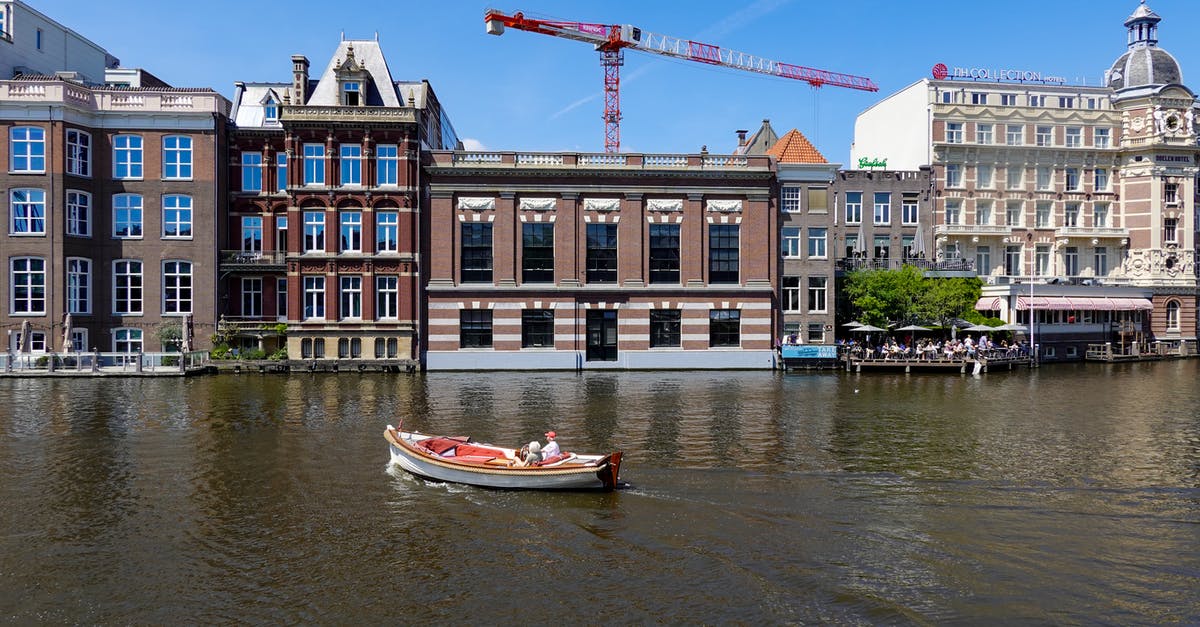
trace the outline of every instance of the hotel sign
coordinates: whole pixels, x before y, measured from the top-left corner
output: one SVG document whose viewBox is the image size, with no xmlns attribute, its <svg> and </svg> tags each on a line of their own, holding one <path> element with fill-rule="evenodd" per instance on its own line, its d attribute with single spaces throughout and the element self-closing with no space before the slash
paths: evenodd
<svg viewBox="0 0 1200 627">
<path fill-rule="evenodd" d="M 1191 156 L 1183 155 L 1155 155 L 1155 162 L 1162 163 L 1179 163 L 1188 164 L 1192 163 L 1193 159 Z"/>
<path fill-rule="evenodd" d="M 1038 71 L 1025 70 L 1008 68 L 955 67 L 949 67 L 942 63 L 938 63 L 932 69 L 933 77 L 938 80 L 984 80 L 1004 82 L 1035 82 L 1065 84 L 1067 80 L 1063 77 L 1048 75 Z"/>
</svg>

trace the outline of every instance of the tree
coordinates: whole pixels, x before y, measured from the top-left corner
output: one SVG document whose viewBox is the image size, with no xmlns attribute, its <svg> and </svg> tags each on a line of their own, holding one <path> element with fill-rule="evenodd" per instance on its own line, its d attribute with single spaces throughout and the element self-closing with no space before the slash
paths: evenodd
<svg viewBox="0 0 1200 627">
<path fill-rule="evenodd" d="M 907 265 L 895 270 L 859 270 L 851 272 L 846 277 L 844 291 L 853 306 L 859 313 L 858 321 L 878 326 L 886 326 L 890 321 L 907 319 L 916 313 L 916 304 L 924 288 L 925 279 L 920 269 Z"/>
<path fill-rule="evenodd" d="M 164 352 L 175 352 L 181 350 L 182 346 L 182 324 L 179 322 L 164 322 L 158 326 L 157 334 L 161 347 Z"/>
<path fill-rule="evenodd" d="M 924 319 L 937 322 L 942 327 L 948 327 L 954 319 L 963 317 L 974 310 L 974 306 L 981 293 L 981 281 L 977 278 L 925 278 L 925 285 L 916 307 L 917 314 Z"/>
</svg>

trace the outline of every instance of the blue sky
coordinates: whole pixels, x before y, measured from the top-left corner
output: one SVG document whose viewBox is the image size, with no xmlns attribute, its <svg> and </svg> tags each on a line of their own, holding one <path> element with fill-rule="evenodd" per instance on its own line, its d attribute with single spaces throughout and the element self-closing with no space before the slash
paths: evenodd
<svg viewBox="0 0 1200 627">
<path fill-rule="evenodd" d="M 587 44 L 509 29 L 502 37 L 486 35 L 482 15 L 488 6 L 541 18 L 639 26 L 642 30 L 713 44 L 783 62 L 871 77 L 880 87 L 878 94 L 828 86 L 816 91 L 804 83 L 629 51 L 622 72 L 622 150 L 634 152 L 696 152 L 705 144 L 712 153 L 727 153 L 736 145 L 736 129 L 756 130 L 766 117 L 781 135 L 792 127 L 803 131 L 832 162 L 847 163 L 855 116 L 882 97 L 928 75 L 933 64 L 1037 70 L 1094 85 L 1125 48 L 1124 19 L 1138 6 L 1134 0 L 1007 0 L 1003 2 L 885 0 L 753 0 L 746 2 L 619 0 L 589 1 L 511 0 L 511 4 L 450 0 L 423 2 L 205 0 L 201 2 L 109 0 L 29 0 L 34 7 L 110 50 L 127 66 L 142 66 L 176 86 L 207 86 L 231 97 L 234 81 L 289 81 L 291 54 L 305 54 L 316 68 L 323 68 L 344 31 L 346 38 L 379 38 L 396 80 L 429 79 L 461 137 L 473 146 L 494 150 L 603 151 L 602 74 L 598 55 Z M 1200 19 L 1200 3 L 1195 0 L 1148 0 L 1161 17 L 1160 44 L 1181 62 L 1185 79 L 1200 75 L 1200 39 L 1188 33 Z"/>
</svg>

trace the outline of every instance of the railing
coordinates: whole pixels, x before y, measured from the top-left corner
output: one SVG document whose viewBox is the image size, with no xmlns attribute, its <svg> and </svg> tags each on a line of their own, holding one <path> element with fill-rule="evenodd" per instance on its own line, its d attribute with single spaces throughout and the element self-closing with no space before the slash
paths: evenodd
<svg viewBox="0 0 1200 627">
<path fill-rule="evenodd" d="M 644 165 L 648 167 L 686 167 L 688 164 L 688 157 L 685 155 L 645 155 L 643 158 Z"/>
<path fill-rule="evenodd" d="M 0 352 L 0 371 L 11 373 L 61 372 L 66 373 L 127 373 L 134 374 L 148 372 L 183 372 L 203 367 L 209 362 L 209 353 L 205 351 L 192 351 L 185 353 L 165 353 L 161 352 L 141 353 L 97 352 L 45 353 L 41 354 Z"/>
<path fill-rule="evenodd" d="M 285 263 L 286 251 L 256 251 L 222 250 L 220 259 L 222 264 L 231 264 L 257 266 L 282 265 Z"/>
<path fill-rule="evenodd" d="M 1123 227 L 1079 227 L 1081 226 L 1069 227 L 1066 226 L 1056 229 L 1056 236 L 1061 237 L 1129 237 L 1130 233 L 1130 229 Z"/>
<path fill-rule="evenodd" d="M 969 235 L 973 234 L 990 235 L 1006 235 L 1011 233 L 1015 227 L 1003 225 L 981 224 L 947 224 L 934 226 L 934 234 L 964 234 Z"/>
<path fill-rule="evenodd" d="M 159 111 L 226 112 L 227 101 L 217 93 L 205 90 L 198 90 L 181 93 L 177 90 L 165 89 L 161 91 L 147 90 L 132 92 L 124 90 L 99 87 L 92 89 L 57 79 L 48 78 L 43 81 L 0 81 L 0 101 L 41 102 L 47 104 L 65 103 L 94 110 L 130 110 Z"/>
<path fill-rule="evenodd" d="M 627 165 L 625 155 L 610 153 L 592 153 L 590 154 L 579 154 L 578 159 L 579 165 L 619 166 Z"/>
<path fill-rule="evenodd" d="M 482 165 L 502 167 L 536 167 L 559 166 L 585 168 L 677 169 L 719 169 L 742 170 L 752 169 L 769 170 L 771 166 L 770 157 L 763 155 L 710 155 L 706 153 L 693 154 L 589 153 L 557 152 L 512 152 L 434 151 L 435 165 L 445 166 L 466 165 Z"/>
<path fill-rule="evenodd" d="M 459 152 L 454 154 L 454 161 L 462 163 L 499 163 L 503 160 L 499 153 L 478 152 Z"/>
<path fill-rule="evenodd" d="M 518 165 L 563 165 L 564 162 L 563 155 L 559 154 L 535 153 L 516 153 L 515 160 Z"/>
<path fill-rule="evenodd" d="M 836 260 L 835 264 L 836 270 L 872 270 L 895 269 L 905 265 L 914 266 L 921 269 L 931 271 L 960 272 L 974 272 L 974 260 L 963 258 L 946 259 L 936 261 L 923 258 L 867 258 L 845 257 Z"/>
</svg>

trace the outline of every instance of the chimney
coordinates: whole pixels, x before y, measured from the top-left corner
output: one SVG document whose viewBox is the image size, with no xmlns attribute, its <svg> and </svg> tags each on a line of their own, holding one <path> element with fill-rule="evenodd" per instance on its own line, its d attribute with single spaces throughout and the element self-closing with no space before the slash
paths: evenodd
<svg viewBox="0 0 1200 627">
<path fill-rule="evenodd" d="M 292 90 L 295 95 L 294 99 L 296 104 L 303 105 L 307 103 L 307 97 L 309 60 L 303 55 L 292 55 L 293 69 L 293 81 Z"/>
<path fill-rule="evenodd" d="M 738 139 L 738 146 L 740 147 L 746 144 L 748 130 L 737 130 L 736 132 Z"/>
</svg>

